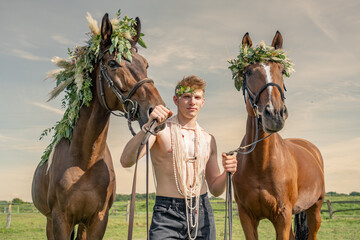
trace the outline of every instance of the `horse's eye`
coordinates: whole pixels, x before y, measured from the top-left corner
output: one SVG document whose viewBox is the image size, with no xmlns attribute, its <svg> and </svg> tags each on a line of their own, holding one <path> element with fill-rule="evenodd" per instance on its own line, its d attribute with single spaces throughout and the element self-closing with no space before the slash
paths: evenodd
<svg viewBox="0 0 360 240">
<path fill-rule="evenodd" d="M 282 71 L 283 76 L 284 75 L 286 74 L 286 70 L 284 68 Z"/>
<path fill-rule="evenodd" d="M 147 64 L 146 69 L 150 68 L 149 67 L 149 64 Z"/>
<path fill-rule="evenodd" d="M 109 60 L 108 62 L 108 66 L 113 69 L 118 67 L 121 65 L 117 64 L 119 63 L 114 60 Z"/>
<path fill-rule="evenodd" d="M 245 72 L 246 77 L 247 76 L 250 76 L 251 74 L 251 70 L 249 69 L 248 68 Z"/>
</svg>

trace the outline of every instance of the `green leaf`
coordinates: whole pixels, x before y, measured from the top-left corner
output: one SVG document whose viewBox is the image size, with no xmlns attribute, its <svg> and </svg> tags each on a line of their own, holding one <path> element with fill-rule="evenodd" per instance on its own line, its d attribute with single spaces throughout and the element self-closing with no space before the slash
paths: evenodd
<svg viewBox="0 0 360 240">
<path fill-rule="evenodd" d="M 138 43 L 141 47 L 146 48 L 147 48 L 146 44 L 144 42 L 141 37 L 140 37 L 138 41 Z"/>
</svg>

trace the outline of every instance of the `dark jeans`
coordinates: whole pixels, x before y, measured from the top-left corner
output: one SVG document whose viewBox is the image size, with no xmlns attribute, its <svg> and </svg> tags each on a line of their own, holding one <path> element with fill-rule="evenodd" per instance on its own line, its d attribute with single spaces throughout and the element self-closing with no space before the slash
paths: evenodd
<svg viewBox="0 0 360 240">
<path fill-rule="evenodd" d="M 188 229 L 186 217 L 186 207 L 185 200 L 180 198 L 173 198 L 157 196 L 153 211 L 153 215 L 149 233 L 150 239 L 154 240 L 169 239 L 189 239 L 188 234 Z M 196 239 L 216 240 L 215 225 L 213 211 L 206 193 L 200 196 L 199 205 L 198 231 Z M 195 227 L 190 231 L 193 238 L 195 235 Z"/>
</svg>

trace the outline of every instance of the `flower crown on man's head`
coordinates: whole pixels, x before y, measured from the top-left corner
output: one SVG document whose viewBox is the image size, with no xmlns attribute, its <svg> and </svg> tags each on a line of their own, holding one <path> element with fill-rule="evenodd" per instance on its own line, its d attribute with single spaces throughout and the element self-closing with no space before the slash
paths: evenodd
<svg viewBox="0 0 360 240">
<path fill-rule="evenodd" d="M 186 93 L 189 93 L 194 94 L 194 90 L 195 92 L 194 88 L 187 86 L 177 85 L 179 86 L 177 86 L 175 91 L 177 96 L 180 97 L 182 97 L 180 96 Z"/>
</svg>

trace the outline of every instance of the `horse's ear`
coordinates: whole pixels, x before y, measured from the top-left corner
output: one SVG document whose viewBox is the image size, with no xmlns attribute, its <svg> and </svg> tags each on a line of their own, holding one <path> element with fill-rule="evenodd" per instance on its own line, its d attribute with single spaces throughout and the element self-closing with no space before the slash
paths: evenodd
<svg viewBox="0 0 360 240">
<path fill-rule="evenodd" d="M 242 44 L 243 46 L 247 45 L 248 47 L 252 47 L 252 41 L 250 37 L 248 31 L 244 36 L 242 40 Z"/>
<path fill-rule="evenodd" d="M 277 31 L 272 42 L 272 47 L 276 48 L 274 49 L 278 49 L 282 48 L 283 40 L 281 33 L 278 31 Z"/>
<path fill-rule="evenodd" d="M 137 16 L 136 18 L 136 25 L 134 27 L 137 33 L 136 35 L 132 37 L 132 39 L 131 43 L 133 47 L 135 46 L 138 41 L 140 37 L 141 31 L 141 23 L 139 18 Z"/>
<path fill-rule="evenodd" d="M 103 18 L 102 20 L 101 29 L 101 45 L 105 47 L 111 45 L 112 25 L 109 19 L 109 17 L 107 13 L 106 13 Z"/>
</svg>

